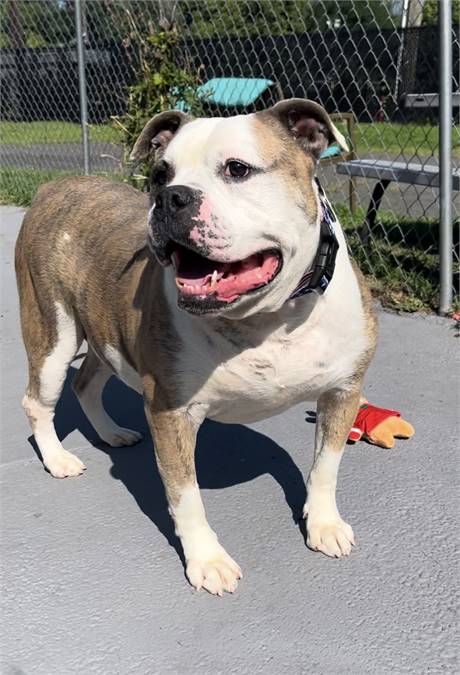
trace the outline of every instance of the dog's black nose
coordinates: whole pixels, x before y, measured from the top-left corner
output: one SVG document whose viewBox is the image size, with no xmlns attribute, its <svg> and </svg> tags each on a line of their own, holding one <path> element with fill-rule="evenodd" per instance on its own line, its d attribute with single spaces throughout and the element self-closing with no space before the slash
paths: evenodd
<svg viewBox="0 0 460 675">
<path fill-rule="evenodd" d="M 167 211 L 171 213 L 176 213 L 192 203 L 194 196 L 194 191 L 190 188 L 186 186 L 174 185 L 162 189 L 158 194 L 155 201 L 155 211 L 160 210 Z"/>
</svg>

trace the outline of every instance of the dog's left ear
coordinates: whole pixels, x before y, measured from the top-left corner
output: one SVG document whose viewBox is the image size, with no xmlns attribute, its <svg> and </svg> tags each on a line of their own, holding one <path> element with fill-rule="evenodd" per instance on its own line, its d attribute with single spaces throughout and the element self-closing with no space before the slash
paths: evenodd
<svg viewBox="0 0 460 675">
<path fill-rule="evenodd" d="M 318 158 L 325 149 L 332 143 L 337 143 L 343 150 L 348 151 L 348 147 L 344 137 L 333 124 L 329 116 L 322 106 L 311 100 L 293 98 L 277 103 L 265 112 L 277 118 L 302 147 L 306 151 Z"/>
</svg>

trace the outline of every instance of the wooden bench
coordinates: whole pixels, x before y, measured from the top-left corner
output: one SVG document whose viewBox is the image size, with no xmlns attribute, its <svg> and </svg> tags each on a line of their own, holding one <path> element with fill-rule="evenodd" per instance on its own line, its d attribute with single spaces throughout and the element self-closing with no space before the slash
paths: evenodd
<svg viewBox="0 0 460 675">
<path fill-rule="evenodd" d="M 386 189 L 390 182 L 395 182 L 437 188 L 439 187 L 439 166 L 374 159 L 355 159 L 337 164 L 337 173 L 355 178 L 360 177 L 372 178 L 378 181 L 373 191 L 363 226 L 360 235 L 364 244 L 368 244 L 370 234 L 373 228 L 377 212 Z M 460 187 L 460 169 L 453 169 L 452 177 L 453 181 L 453 190 L 459 191 Z"/>
</svg>

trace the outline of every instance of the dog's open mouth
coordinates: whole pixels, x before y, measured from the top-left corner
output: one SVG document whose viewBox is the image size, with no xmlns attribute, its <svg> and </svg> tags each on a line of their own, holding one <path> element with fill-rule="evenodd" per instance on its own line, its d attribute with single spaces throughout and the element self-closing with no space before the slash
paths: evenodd
<svg viewBox="0 0 460 675">
<path fill-rule="evenodd" d="M 193 251 L 179 245 L 175 245 L 171 257 L 176 273 L 176 283 L 182 295 L 197 299 L 205 299 L 212 298 L 219 301 L 229 303 L 234 301 L 242 295 L 267 285 L 274 279 L 281 267 L 281 254 L 273 249 L 254 254 L 240 261 L 228 262 L 220 262 L 204 257 Z"/>
</svg>

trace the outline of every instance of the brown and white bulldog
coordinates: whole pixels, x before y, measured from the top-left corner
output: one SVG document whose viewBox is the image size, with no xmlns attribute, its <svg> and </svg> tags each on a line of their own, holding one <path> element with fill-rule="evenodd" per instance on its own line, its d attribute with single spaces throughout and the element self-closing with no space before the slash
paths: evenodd
<svg viewBox="0 0 460 675">
<path fill-rule="evenodd" d="M 376 327 L 370 297 L 348 255 L 345 238 L 314 175 L 319 155 L 332 142 L 346 144 L 324 110 L 314 102 L 292 99 L 259 113 L 229 118 L 192 119 L 177 111 L 159 114 L 146 125 L 133 150 L 132 160 L 151 159 L 150 198 L 126 185 L 92 177 L 63 178 L 41 188 L 25 218 L 16 246 L 16 266 L 20 298 L 22 330 L 29 363 L 29 382 L 23 403 L 46 468 L 54 477 L 77 476 L 86 468 L 81 461 L 62 447 L 52 421 L 68 368 L 84 338 L 89 349 L 73 385 L 81 406 L 102 440 L 113 446 L 135 444 L 140 434 L 117 426 L 103 408 L 101 393 L 112 373 L 142 395 L 171 512 L 185 555 L 187 576 L 193 586 L 217 594 L 234 591 L 242 571 L 228 554 L 207 522 L 196 478 L 194 455 L 197 432 L 205 418 L 232 423 L 252 422 L 276 414 L 299 402 L 318 400 L 315 456 L 309 479 L 306 507 L 308 546 L 335 558 L 349 554 L 354 541 L 352 529 L 340 516 L 335 497 L 337 474 L 347 436 L 357 412 L 363 379 L 376 345 Z"/>
</svg>

